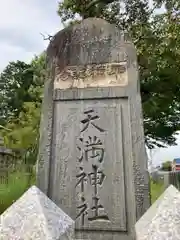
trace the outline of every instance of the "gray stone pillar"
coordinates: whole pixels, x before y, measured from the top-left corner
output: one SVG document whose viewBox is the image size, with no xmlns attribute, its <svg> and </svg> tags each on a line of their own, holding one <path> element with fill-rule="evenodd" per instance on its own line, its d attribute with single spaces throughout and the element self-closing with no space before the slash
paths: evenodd
<svg viewBox="0 0 180 240">
<path fill-rule="evenodd" d="M 137 218 L 142 215 L 149 205 L 149 180 L 147 176 L 147 158 L 145 150 L 141 109 L 141 104 L 135 48 L 129 38 L 113 25 L 101 19 L 85 19 L 82 23 L 65 29 L 57 33 L 52 40 L 47 50 L 48 75 L 46 80 L 42 113 L 39 157 L 37 171 L 38 187 L 45 193 L 75 221 L 75 233 L 77 239 L 129 240 L 134 238 L 134 226 Z"/>
</svg>

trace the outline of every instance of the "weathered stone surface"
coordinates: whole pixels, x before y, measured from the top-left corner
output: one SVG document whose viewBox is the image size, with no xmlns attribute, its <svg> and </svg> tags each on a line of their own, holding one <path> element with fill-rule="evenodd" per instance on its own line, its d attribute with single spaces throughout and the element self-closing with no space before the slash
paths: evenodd
<svg viewBox="0 0 180 240">
<path fill-rule="evenodd" d="M 128 128 L 128 106 L 126 101 L 109 99 L 105 101 L 97 100 L 72 102 L 69 104 L 65 102 L 58 102 L 55 106 L 55 111 L 57 114 L 57 118 L 54 124 L 55 133 L 53 142 L 55 146 L 52 156 L 54 160 L 52 168 L 54 178 L 51 181 L 51 188 L 50 192 L 52 197 L 58 205 L 62 205 L 65 210 L 75 220 L 81 210 L 77 207 L 81 205 L 82 183 L 83 185 L 83 197 L 85 197 L 88 205 L 88 217 L 85 216 L 84 223 L 82 217 L 77 218 L 76 225 L 77 229 L 87 228 L 97 230 L 127 231 L 127 217 L 126 213 L 127 205 L 131 203 L 126 202 L 125 181 L 129 184 L 130 179 L 134 179 L 128 173 L 124 173 L 123 168 L 131 165 L 132 161 L 125 163 L 127 159 L 131 159 L 131 151 L 127 152 L 126 150 L 131 147 L 130 142 L 130 136 L 126 134 L 122 136 L 123 128 Z M 96 174 L 99 179 L 97 181 L 98 186 L 96 190 L 99 198 L 99 203 L 104 207 L 101 209 L 103 217 L 99 219 L 102 221 L 90 221 L 87 219 L 92 217 L 94 212 L 89 209 L 93 206 L 94 185 Z M 84 129 L 88 123 L 83 124 L 81 121 L 89 116 L 99 116 L 90 123 L 87 129 Z M 94 146 L 95 155 L 100 155 L 91 157 L 92 151 L 91 146 Z M 132 193 L 128 192 L 128 202 L 133 197 Z M 122 151 L 126 152 L 125 160 Z M 98 167 L 97 172 L 92 165 Z M 83 110 L 90 111 L 88 114 L 81 110 Z M 63 108 L 63 115 L 60 113 Z M 118 122 L 118 129 L 115 128 Z M 107 192 L 112 192 L 108 196 Z M 83 157 L 81 162 L 81 157 Z"/>
<path fill-rule="evenodd" d="M 136 224 L 135 229 L 136 227 L 136 230 L 137 240 L 179 240 L 180 238 L 180 192 L 173 186 L 171 184 L 159 198 L 148 210 L 140 219 Z"/>
<path fill-rule="evenodd" d="M 141 104 L 135 48 L 129 39 L 113 25 L 101 19 L 85 19 L 82 23 L 63 30 L 56 34 L 52 40 L 47 50 L 47 58 L 49 74 L 45 87 L 45 93 L 42 114 L 38 168 L 37 178 L 39 188 L 44 192 L 73 219 L 76 220 L 76 237 L 80 239 L 107 239 L 120 240 L 133 239 L 135 222 L 145 211 L 149 206 L 149 184 L 147 172 L 147 166 L 141 112 Z"/>
<path fill-rule="evenodd" d="M 54 88 L 60 89 L 77 88 L 95 87 L 112 86 L 123 86 L 127 85 L 127 79 L 128 81 L 127 75 L 126 62 L 120 62 L 122 63 L 100 64 L 96 64 L 77 66 L 72 66 L 66 67 L 63 71 L 57 72 L 56 77 L 54 83 Z M 56 70 L 58 69 L 57 67 Z"/>
<path fill-rule="evenodd" d="M 69 240 L 74 239 L 74 221 L 41 192 L 37 187 L 33 186 L 18 200 L 3 213 L 0 217 L 0 239 L 5 240 L 15 239 L 18 240 L 31 240 L 29 239 L 38 240 Z"/>
</svg>

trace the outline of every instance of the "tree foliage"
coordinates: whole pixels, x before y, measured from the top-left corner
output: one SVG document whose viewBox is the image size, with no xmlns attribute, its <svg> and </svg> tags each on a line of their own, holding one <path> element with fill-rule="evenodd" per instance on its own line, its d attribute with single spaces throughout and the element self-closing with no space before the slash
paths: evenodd
<svg viewBox="0 0 180 240">
<path fill-rule="evenodd" d="M 0 90 L 1 88 L 0 95 L 1 102 L 0 109 L 0 124 L 5 125 L 9 119 L 18 117 L 21 111 L 23 111 L 23 106 L 25 102 L 35 102 L 38 104 L 41 100 L 41 96 L 40 92 L 42 92 L 42 87 L 44 79 L 45 63 L 45 58 L 43 54 L 39 57 L 35 57 L 30 65 L 20 61 L 12 62 L 11 61 L 8 65 L 0 75 Z"/>
<path fill-rule="evenodd" d="M 99 17 L 117 25 L 122 30 L 128 31 L 136 47 L 139 66 L 139 70 L 141 87 L 141 92 L 143 107 L 145 133 L 147 146 L 150 148 L 156 146 L 175 145 L 175 134 L 180 128 L 180 117 L 179 113 L 180 109 L 180 49 L 180 23 L 180 2 L 177 0 L 153 0 L 151 7 L 148 0 L 138 0 L 106 1 L 94 1 L 90 8 L 88 8 L 92 0 L 65 0 L 59 4 L 58 13 L 63 23 L 70 21 L 79 21 L 83 18 L 92 17 Z M 164 10 L 157 14 L 157 10 L 163 6 Z"/>
<path fill-rule="evenodd" d="M 29 65 L 25 63 L 20 61 L 14 62 L 10 62 L 9 64 L 1 74 L 0 77 L 1 88 L 0 95 L 1 100 L 0 117 L 1 115 L 0 122 L 1 125 L 0 130 L 0 134 L 4 137 L 5 145 L 13 149 L 20 149 L 22 159 L 35 164 L 38 148 L 39 129 L 40 117 L 40 112 L 43 90 L 44 81 L 45 75 L 45 54 L 43 54 L 38 57 L 35 57 Z"/>
<path fill-rule="evenodd" d="M 163 163 L 161 169 L 161 170 L 166 171 L 172 171 L 172 162 L 171 161 L 167 161 Z"/>
<path fill-rule="evenodd" d="M 33 79 L 33 72 L 30 65 L 23 62 L 18 61 L 16 62 L 10 62 L 9 64 L 1 74 L 0 77 L 1 90 L 0 95 L 1 102 L 0 111 L 1 123 L 5 124 L 5 122 L 9 117 L 14 116 L 14 117 L 18 116 L 22 108 L 24 101 L 32 101 L 32 97 L 28 94 L 28 90 L 30 87 L 32 83 Z"/>
</svg>

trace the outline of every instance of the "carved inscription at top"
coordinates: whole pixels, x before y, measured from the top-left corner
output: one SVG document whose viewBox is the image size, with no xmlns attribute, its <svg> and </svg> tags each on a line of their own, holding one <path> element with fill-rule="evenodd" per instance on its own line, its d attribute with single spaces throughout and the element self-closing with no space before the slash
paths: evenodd
<svg viewBox="0 0 180 240">
<path fill-rule="evenodd" d="M 56 75 L 54 83 L 54 88 L 57 89 L 77 88 L 96 87 L 117 86 L 123 86 L 127 85 L 128 81 L 127 74 L 127 69 L 126 62 L 120 62 L 122 63 L 101 64 L 97 65 L 95 64 L 84 66 L 69 66 L 65 67 L 61 72 L 57 66 L 56 69 Z"/>
</svg>

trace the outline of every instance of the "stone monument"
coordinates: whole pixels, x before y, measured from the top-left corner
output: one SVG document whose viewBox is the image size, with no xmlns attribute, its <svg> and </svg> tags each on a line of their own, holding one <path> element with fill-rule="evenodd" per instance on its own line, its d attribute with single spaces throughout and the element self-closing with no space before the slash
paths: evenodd
<svg viewBox="0 0 180 240">
<path fill-rule="evenodd" d="M 48 73 L 45 86 L 40 135 L 40 145 L 37 172 L 38 187 L 71 217 L 75 221 L 76 239 L 105 240 L 126 240 L 134 239 L 135 233 L 134 228 L 136 221 L 149 207 L 149 187 L 143 129 L 143 123 L 141 115 L 141 104 L 135 48 L 129 38 L 113 25 L 101 19 L 92 18 L 84 20 L 79 25 L 71 26 L 59 32 L 52 38 L 47 51 L 47 65 Z"/>
<path fill-rule="evenodd" d="M 156 240 L 154 239 L 163 240 L 176 240 L 180 239 L 180 227 L 179 229 L 180 223 L 180 192 L 172 185 L 170 185 L 160 197 L 153 204 L 148 210 L 138 221 L 135 226 L 136 232 L 136 240 Z"/>
<path fill-rule="evenodd" d="M 0 239 L 5 240 L 15 239 L 20 240 L 20 239 L 27 240 L 64 240 L 74 240 L 74 221 L 67 215 L 57 206 L 43 193 L 35 186 L 33 186 L 26 192 L 13 204 L 0 216 Z"/>
</svg>

